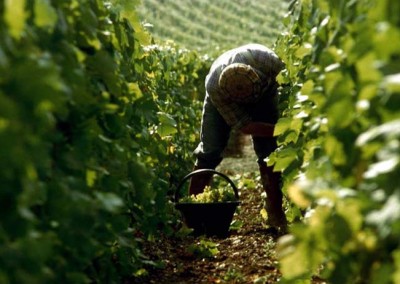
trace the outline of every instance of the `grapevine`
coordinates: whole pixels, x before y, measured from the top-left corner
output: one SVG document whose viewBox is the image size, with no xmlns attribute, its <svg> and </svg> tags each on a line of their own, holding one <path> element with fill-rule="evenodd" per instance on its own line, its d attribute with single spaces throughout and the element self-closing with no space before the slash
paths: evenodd
<svg viewBox="0 0 400 284">
<path fill-rule="evenodd" d="M 122 282 L 141 273 L 146 260 L 140 252 L 140 242 L 144 239 L 151 239 L 161 227 L 167 232 L 175 221 L 168 198 L 169 189 L 177 178 L 164 171 L 166 167 L 179 176 L 191 166 L 190 151 L 196 140 L 198 98 L 203 88 L 198 75 L 204 73 L 208 65 L 197 53 L 171 45 L 159 46 L 151 45 L 152 38 L 141 26 L 135 12 L 136 2 L 88 0 L 84 1 L 14 0 L 0 2 L 0 167 L 0 209 L 0 283 L 55 283 Z"/>
<path fill-rule="evenodd" d="M 276 50 L 286 64 L 286 69 L 280 74 L 282 118 L 278 122 L 275 133 L 278 137 L 279 148 L 269 159 L 268 163 L 284 173 L 285 180 L 284 188 L 293 203 L 306 213 L 298 215 L 303 221 L 292 226 L 290 235 L 281 239 L 279 246 L 281 268 L 286 282 L 295 283 L 309 279 L 315 274 L 331 283 L 398 283 L 400 279 L 399 253 L 400 223 L 400 189 L 395 181 L 400 174 L 399 115 L 400 104 L 399 95 L 400 22 L 398 1 L 387 0 L 383 1 L 366 0 L 360 1 L 324 1 L 304 0 L 292 2 L 290 10 L 285 20 L 287 29 L 277 41 Z"/>
</svg>

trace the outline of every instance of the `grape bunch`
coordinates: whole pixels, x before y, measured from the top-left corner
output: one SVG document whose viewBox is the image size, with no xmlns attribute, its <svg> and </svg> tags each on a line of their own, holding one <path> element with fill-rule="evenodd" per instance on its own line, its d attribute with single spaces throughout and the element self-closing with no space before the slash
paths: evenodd
<svg viewBox="0 0 400 284">
<path fill-rule="evenodd" d="M 221 187 L 217 189 L 211 189 L 210 185 L 204 188 L 204 192 L 196 195 L 191 195 L 183 197 L 180 201 L 182 202 L 197 203 L 209 203 L 222 202 L 235 201 L 236 199 L 235 195 L 232 189 L 228 187 Z"/>
</svg>

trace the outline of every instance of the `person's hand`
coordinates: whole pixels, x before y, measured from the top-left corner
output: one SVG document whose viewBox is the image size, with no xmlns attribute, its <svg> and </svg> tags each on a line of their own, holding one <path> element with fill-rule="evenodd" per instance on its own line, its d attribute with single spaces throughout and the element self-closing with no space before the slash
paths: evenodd
<svg viewBox="0 0 400 284">
<path fill-rule="evenodd" d="M 240 129 L 242 133 L 258 137 L 273 137 L 273 136 L 275 125 L 273 124 L 261 122 L 250 122 L 244 126 Z"/>
</svg>

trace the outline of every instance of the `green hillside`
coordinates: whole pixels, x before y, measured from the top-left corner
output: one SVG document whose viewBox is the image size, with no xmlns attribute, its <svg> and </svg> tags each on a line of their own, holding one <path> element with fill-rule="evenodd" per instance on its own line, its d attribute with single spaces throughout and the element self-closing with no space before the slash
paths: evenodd
<svg viewBox="0 0 400 284">
<path fill-rule="evenodd" d="M 242 44 L 250 42 L 258 42 L 270 46 L 274 44 L 277 36 L 282 29 L 282 20 L 285 13 L 289 1 L 275 0 L 222 0 L 218 1 L 202 0 L 191 1 L 183 0 L 142 0 L 142 4 L 138 8 L 138 12 L 141 19 L 157 42 L 168 40 L 172 40 L 182 47 L 195 50 L 204 51 L 208 53 L 218 50 L 224 50 Z"/>
</svg>

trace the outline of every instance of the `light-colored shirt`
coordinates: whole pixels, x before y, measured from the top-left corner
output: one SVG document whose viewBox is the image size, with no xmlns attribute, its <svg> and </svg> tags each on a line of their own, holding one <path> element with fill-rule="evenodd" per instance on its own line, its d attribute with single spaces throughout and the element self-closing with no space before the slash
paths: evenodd
<svg viewBox="0 0 400 284">
<path fill-rule="evenodd" d="M 251 117 L 242 104 L 231 100 L 227 94 L 220 88 L 218 83 L 220 75 L 225 67 L 233 63 L 241 63 L 249 65 L 257 71 L 262 83 L 262 88 L 267 88 L 273 84 L 276 84 L 275 79 L 278 74 L 283 68 L 284 64 L 272 50 L 260 44 L 248 44 L 228 51 L 219 56 L 212 65 L 208 74 L 205 82 L 207 94 L 210 98 L 214 105 L 227 123 L 229 125 L 234 128 L 239 129 L 251 121 Z M 254 99 L 254 101 L 250 101 L 250 103 L 256 103 L 258 99 Z M 261 94 L 264 95 L 268 95 L 268 92 Z"/>
</svg>

